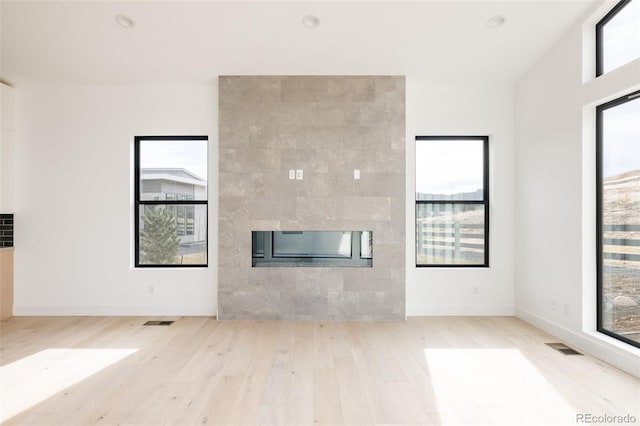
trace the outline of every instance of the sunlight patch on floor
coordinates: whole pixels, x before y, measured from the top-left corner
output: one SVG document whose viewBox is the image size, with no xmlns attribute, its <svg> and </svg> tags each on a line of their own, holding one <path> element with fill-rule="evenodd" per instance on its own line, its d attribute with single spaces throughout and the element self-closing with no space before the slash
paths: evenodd
<svg viewBox="0 0 640 426">
<path fill-rule="evenodd" d="M 425 354 L 433 384 L 433 391 L 440 409 L 445 414 L 441 419 L 443 424 L 502 424 L 507 425 L 552 424 L 556 425 L 575 424 L 576 413 L 554 386 L 548 382 L 538 369 L 517 349 L 425 349 Z M 464 413 L 462 418 L 456 413 Z"/>
<path fill-rule="evenodd" d="M 47 349 L 4 366 L 0 367 L 0 423 L 39 403 L 134 353 L 138 349 Z"/>
</svg>

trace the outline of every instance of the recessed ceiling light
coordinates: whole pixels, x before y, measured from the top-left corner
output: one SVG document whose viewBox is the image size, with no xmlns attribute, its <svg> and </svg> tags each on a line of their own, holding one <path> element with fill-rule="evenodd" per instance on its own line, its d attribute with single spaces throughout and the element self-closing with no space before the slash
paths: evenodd
<svg viewBox="0 0 640 426">
<path fill-rule="evenodd" d="M 130 29 L 135 27 L 135 21 L 129 17 L 125 15 L 120 14 L 115 16 L 115 20 L 117 24 L 124 28 Z"/>
<path fill-rule="evenodd" d="M 501 15 L 495 15 L 488 20 L 486 24 L 488 28 L 496 29 L 497 28 L 501 27 L 506 21 L 506 17 L 505 17 Z"/>
<path fill-rule="evenodd" d="M 305 27 L 310 28 L 316 28 L 320 23 L 320 22 L 319 18 L 313 15 L 307 15 L 302 18 L 302 23 Z"/>
</svg>

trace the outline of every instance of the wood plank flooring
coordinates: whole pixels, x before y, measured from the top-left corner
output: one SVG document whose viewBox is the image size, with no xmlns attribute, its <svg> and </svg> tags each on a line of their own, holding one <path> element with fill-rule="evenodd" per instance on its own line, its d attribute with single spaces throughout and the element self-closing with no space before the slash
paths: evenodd
<svg viewBox="0 0 640 426">
<path fill-rule="evenodd" d="M 132 317 L 15 317 L 0 322 L 0 422 L 9 425 L 495 425 L 579 425 L 578 415 L 634 416 L 640 422 L 640 380 L 590 356 L 566 356 L 544 345 L 558 340 L 514 317 L 423 317 L 395 322 L 280 321 L 220 321 L 206 317 L 160 318 Z M 141 326 L 148 319 L 176 319 L 172 326 Z"/>
</svg>

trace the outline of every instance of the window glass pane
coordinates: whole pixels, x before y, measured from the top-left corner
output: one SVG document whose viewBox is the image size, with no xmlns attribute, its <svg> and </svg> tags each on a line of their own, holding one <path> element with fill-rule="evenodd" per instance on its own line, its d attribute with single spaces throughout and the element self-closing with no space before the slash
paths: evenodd
<svg viewBox="0 0 640 426">
<path fill-rule="evenodd" d="M 602 26 L 602 72 L 605 73 L 640 57 L 640 1 L 634 0 L 628 3 L 607 22 Z"/>
<path fill-rule="evenodd" d="M 195 231 L 195 210 L 194 206 L 185 206 L 186 210 L 186 235 L 190 235 L 193 236 Z"/>
<path fill-rule="evenodd" d="M 640 342 L 640 140 L 640 97 L 602 111 L 602 184 L 601 188 L 602 204 L 601 218 L 602 228 L 602 247 L 601 260 L 602 264 L 601 301 L 601 328 Z"/>
<path fill-rule="evenodd" d="M 207 200 L 207 140 L 146 140 L 142 139 L 140 143 L 140 200 Z"/>
<path fill-rule="evenodd" d="M 207 264 L 207 205 L 182 205 L 178 206 L 162 205 L 141 205 L 139 210 L 140 214 L 139 223 L 139 263 L 143 265 L 186 264 Z"/>
<path fill-rule="evenodd" d="M 184 236 L 185 234 L 185 210 L 186 206 L 182 205 L 177 205 L 176 208 L 177 213 L 176 217 L 176 221 L 177 235 L 180 236 Z"/>
<path fill-rule="evenodd" d="M 484 206 L 480 204 L 416 204 L 416 265 L 440 265 L 471 264 L 484 265 L 485 260 L 484 247 L 485 234 L 484 211 Z"/>
<path fill-rule="evenodd" d="M 483 200 L 483 150 L 484 144 L 482 139 L 470 140 L 416 140 L 416 200 Z"/>
</svg>

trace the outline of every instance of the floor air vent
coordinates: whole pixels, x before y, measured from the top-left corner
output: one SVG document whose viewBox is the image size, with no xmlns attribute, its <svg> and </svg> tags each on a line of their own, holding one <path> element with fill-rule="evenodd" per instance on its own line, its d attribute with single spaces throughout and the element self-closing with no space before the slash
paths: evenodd
<svg viewBox="0 0 640 426">
<path fill-rule="evenodd" d="M 583 354 L 567 346 L 566 344 L 562 343 L 545 343 L 545 344 L 554 349 L 564 354 L 565 355 L 583 355 Z"/>
<path fill-rule="evenodd" d="M 160 321 L 154 320 L 156 321 L 148 321 L 143 324 L 145 326 L 169 326 L 173 324 L 175 322 L 173 321 Z"/>
</svg>

